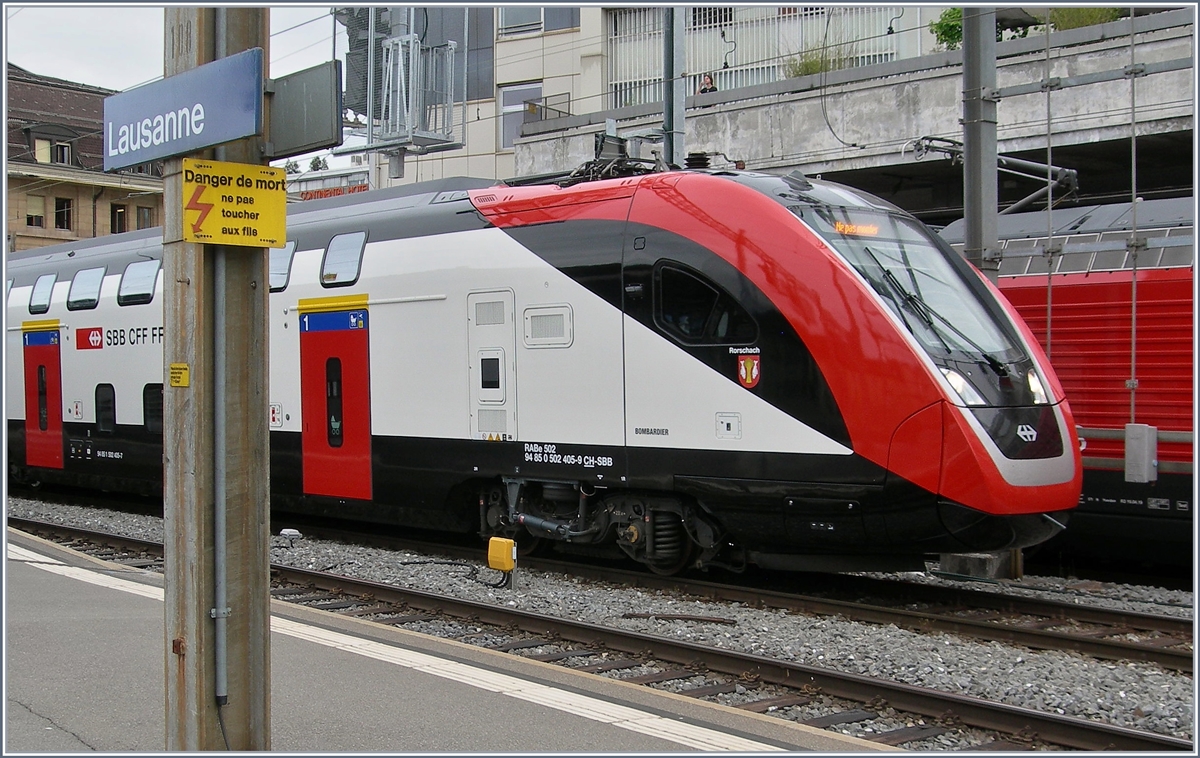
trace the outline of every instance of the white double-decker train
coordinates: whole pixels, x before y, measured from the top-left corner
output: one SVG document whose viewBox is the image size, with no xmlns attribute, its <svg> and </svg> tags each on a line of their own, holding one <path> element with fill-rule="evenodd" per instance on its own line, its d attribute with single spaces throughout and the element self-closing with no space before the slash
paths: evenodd
<svg viewBox="0 0 1200 758">
<path fill-rule="evenodd" d="M 567 176 L 517 186 L 457 178 L 290 206 L 287 247 L 270 251 L 270 466 L 274 509 L 589 547 L 611 545 L 662 573 L 697 565 L 756 565 L 787 570 L 917 566 L 928 553 L 1009 549 L 1053 536 L 1079 499 L 1081 467 L 1074 422 L 1054 373 L 1023 323 L 982 277 L 918 221 L 880 200 L 849 188 L 803 177 L 706 170 L 658 172 L 616 161 Z M 161 492 L 163 289 L 160 230 L 148 230 L 12 255 L 8 266 L 8 421 L 10 474 L 17 480 Z"/>
</svg>

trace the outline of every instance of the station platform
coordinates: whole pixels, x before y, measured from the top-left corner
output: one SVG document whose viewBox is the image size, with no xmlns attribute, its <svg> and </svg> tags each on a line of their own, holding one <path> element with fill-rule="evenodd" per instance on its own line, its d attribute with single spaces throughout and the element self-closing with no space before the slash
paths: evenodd
<svg viewBox="0 0 1200 758">
<path fill-rule="evenodd" d="M 869 752 L 897 749 L 761 715 L 467 645 L 272 600 L 271 669 L 271 745 L 278 752 L 486 753 Z M 12 529 L 7 531 L 6 594 L 6 753 L 159 752 L 165 750 L 163 577 L 156 573 L 109 564 Z"/>
</svg>

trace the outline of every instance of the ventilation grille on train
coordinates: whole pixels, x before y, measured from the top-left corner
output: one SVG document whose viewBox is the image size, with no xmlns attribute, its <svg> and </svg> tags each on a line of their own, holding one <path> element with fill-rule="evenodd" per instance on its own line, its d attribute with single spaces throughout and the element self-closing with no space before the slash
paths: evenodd
<svg viewBox="0 0 1200 758">
<path fill-rule="evenodd" d="M 507 412 L 502 409 L 477 409 L 478 431 L 481 433 L 488 433 L 505 434 L 507 431 L 506 423 L 507 417 Z"/>
<path fill-rule="evenodd" d="M 475 320 L 476 326 L 500 325 L 505 323 L 504 312 L 504 301 L 489 301 L 475 303 Z"/>
<path fill-rule="evenodd" d="M 561 339 L 565 333 L 565 320 L 563 314 L 534 315 L 530 316 L 530 337 L 537 340 L 550 339 Z"/>
</svg>

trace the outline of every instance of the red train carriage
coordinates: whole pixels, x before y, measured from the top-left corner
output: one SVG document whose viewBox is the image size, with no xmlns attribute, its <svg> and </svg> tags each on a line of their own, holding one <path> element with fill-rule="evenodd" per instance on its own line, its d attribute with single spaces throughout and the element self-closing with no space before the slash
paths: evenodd
<svg viewBox="0 0 1200 758">
<path fill-rule="evenodd" d="M 1190 566 L 1193 558 L 1194 312 L 1195 290 L 1192 198 L 1140 201 L 1137 211 L 1137 235 L 1147 243 L 1137 253 L 1135 290 L 1134 255 L 1127 247 L 1133 235 L 1130 203 L 1054 210 L 1052 227 L 1062 252 L 1051 258 L 1041 254 L 1046 242 L 1047 220 L 1045 212 L 1000 216 L 998 229 L 1006 250 L 998 287 L 1017 309 L 1048 354 L 1067 395 L 1085 443 L 1083 491 L 1079 507 L 1061 541 L 1076 553 Z M 1150 444 L 1129 451 L 1127 473 L 1126 428 L 1132 423 L 1131 433 L 1150 436 Z M 961 242 L 961 221 L 941 232 L 952 244 Z"/>
</svg>

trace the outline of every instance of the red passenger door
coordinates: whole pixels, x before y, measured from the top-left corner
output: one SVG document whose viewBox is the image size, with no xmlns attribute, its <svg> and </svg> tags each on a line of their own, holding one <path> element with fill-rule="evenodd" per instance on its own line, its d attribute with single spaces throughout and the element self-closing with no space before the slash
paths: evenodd
<svg viewBox="0 0 1200 758">
<path fill-rule="evenodd" d="M 372 498 L 369 356 L 368 345 L 368 312 L 365 307 L 357 309 L 300 312 L 300 343 L 303 492 L 307 494 L 368 500 Z"/>
<path fill-rule="evenodd" d="M 24 367 L 26 464 L 30 466 L 63 469 L 63 451 L 62 402 L 59 323 L 54 322 L 29 322 L 23 325 L 23 353 Z"/>
</svg>

